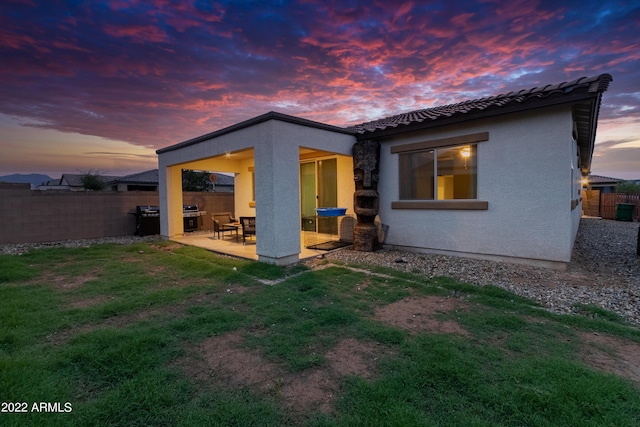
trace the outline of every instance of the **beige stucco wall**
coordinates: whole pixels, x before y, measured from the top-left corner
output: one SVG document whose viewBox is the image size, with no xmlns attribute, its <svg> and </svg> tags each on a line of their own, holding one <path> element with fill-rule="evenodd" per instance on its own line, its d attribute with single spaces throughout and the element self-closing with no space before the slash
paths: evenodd
<svg viewBox="0 0 640 427">
<path fill-rule="evenodd" d="M 355 183 L 353 179 L 353 158 L 350 156 L 337 156 L 338 180 L 338 207 L 347 207 L 347 214 L 355 214 L 353 208 L 353 197 L 355 190 Z"/>
<path fill-rule="evenodd" d="M 252 158 L 241 160 L 239 171 L 235 174 L 236 202 L 234 211 L 236 218 L 243 216 L 256 216 L 255 203 L 253 195 L 253 177 L 254 159 Z"/>
<path fill-rule="evenodd" d="M 579 208 L 571 211 L 571 191 L 572 187 L 571 164 L 574 159 L 572 135 L 572 118 L 569 108 L 559 108 L 500 116 L 489 120 L 452 125 L 398 138 L 382 141 L 380 179 L 380 218 L 389 228 L 385 243 L 409 249 L 489 257 L 511 257 L 525 260 L 563 263 L 570 260 L 572 246 L 579 219 Z M 489 132 L 489 141 L 478 143 L 478 200 L 488 201 L 488 210 L 471 211 L 455 210 L 414 210 L 392 209 L 391 202 L 399 199 L 398 176 L 398 154 L 390 154 L 390 147 L 399 144 L 471 134 L 479 132 Z"/>
</svg>

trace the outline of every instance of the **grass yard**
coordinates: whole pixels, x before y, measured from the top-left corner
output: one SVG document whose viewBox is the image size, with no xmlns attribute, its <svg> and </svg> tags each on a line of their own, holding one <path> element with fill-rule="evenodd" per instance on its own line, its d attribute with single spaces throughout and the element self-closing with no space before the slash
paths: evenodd
<svg viewBox="0 0 640 427">
<path fill-rule="evenodd" d="M 294 425 L 317 426 L 640 426 L 640 329 L 625 324 L 614 314 L 589 306 L 578 306 L 579 315 L 565 316 L 549 313 L 535 303 L 495 287 L 475 287 L 444 278 L 426 280 L 418 276 L 379 268 L 325 264 L 312 269 L 302 266 L 286 268 L 217 256 L 204 250 L 166 241 L 128 245 L 97 245 L 81 249 L 50 248 L 37 250 L 21 256 L 0 256 L 0 425 L 7 426 L 204 426 L 283 426 Z"/>
</svg>

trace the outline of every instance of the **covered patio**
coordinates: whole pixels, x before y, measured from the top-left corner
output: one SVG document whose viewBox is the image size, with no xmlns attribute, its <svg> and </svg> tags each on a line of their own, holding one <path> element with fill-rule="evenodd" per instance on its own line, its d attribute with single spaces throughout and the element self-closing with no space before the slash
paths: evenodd
<svg viewBox="0 0 640 427">
<path fill-rule="evenodd" d="M 314 207 L 335 206 L 347 207 L 347 214 L 353 214 L 353 162 L 351 156 L 352 147 L 356 140 L 352 133 L 346 129 L 272 112 L 224 129 L 158 150 L 160 189 L 160 217 L 161 235 L 166 238 L 207 248 L 215 251 L 281 265 L 294 263 L 303 258 L 317 255 L 324 252 L 305 249 L 302 217 L 312 216 Z M 214 239 L 212 235 L 185 234 L 182 221 L 182 187 L 181 174 L 183 169 L 205 170 L 233 174 L 235 178 L 235 198 L 233 215 L 237 219 L 243 216 L 256 218 L 256 241 L 246 245 L 230 239 Z"/>
<path fill-rule="evenodd" d="M 244 245 L 239 241 L 228 237 L 219 239 L 211 233 L 186 233 L 181 236 L 174 236 L 172 240 L 183 244 L 203 248 L 214 252 L 233 256 L 243 258 L 255 260 L 259 259 L 256 249 L 256 241 L 254 240 Z M 299 256 L 299 260 L 315 257 L 327 253 L 327 251 L 310 249 L 304 247 L 304 237 L 302 232 L 301 249 Z"/>
</svg>

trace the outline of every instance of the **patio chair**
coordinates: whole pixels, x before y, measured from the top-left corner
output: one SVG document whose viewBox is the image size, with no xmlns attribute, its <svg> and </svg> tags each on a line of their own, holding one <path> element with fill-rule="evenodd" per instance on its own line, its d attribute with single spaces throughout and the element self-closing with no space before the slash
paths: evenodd
<svg viewBox="0 0 640 427">
<path fill-rule="evenodd" d="M 237 237 L 239 225 L 233 225 L 236 221 L 233 217 L 232 212 L 222 212 L 220 213 L 212 213 L 212 217 L 214 229 L 214 237 L 216 232 L 220 240 L 220 233 L 222 233 L 224 237 L 224 232 L 227 231 L 231 232 L 235 231 Z"/>
<path fill-rule="evenodd" d="M 256 217 L 240 217 L 240 221 L 242 228 L 242 233 L 243 245 L 247 244 L 246 243 L 246 238 L 253 235 L 254 237 L 256 234 Z"/>
</svg>

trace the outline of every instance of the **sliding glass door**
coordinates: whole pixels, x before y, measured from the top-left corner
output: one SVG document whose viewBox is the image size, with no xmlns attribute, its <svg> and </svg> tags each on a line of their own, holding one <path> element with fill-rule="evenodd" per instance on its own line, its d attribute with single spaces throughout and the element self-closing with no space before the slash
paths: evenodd
<svg viewBox="0 0 640 427">
<path fill-rule="evenodd" d="M 323 230 L 316 230 L 315 217 L 316 213 L 315 209 L 325 207 L 337 207 L 337 158 L 312 161 L 300 164 L 302 229 L 306 231 L 314 231 L 323 232 Z"/>
</svg>

